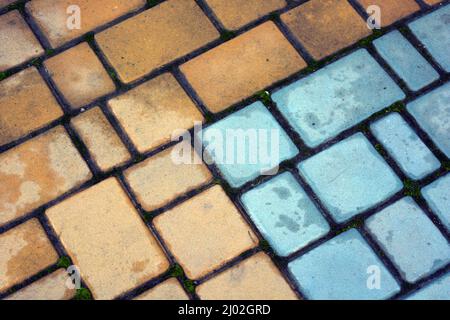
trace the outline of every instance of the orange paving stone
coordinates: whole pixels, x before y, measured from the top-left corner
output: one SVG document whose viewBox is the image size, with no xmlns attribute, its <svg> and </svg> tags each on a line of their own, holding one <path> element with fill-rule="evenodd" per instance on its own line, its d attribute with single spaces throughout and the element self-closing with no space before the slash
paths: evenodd
<svg viewBox="0 0 450 320">
<path fill-rule="evenodd" d="M 202 300 L 298 300 L 297 296 L 283 277 L 280 272 L 267 255 L 263 253 L 258 253 L 233 267 L 219 274 L 213 278 L 200 285 L 196 291 Z"/>
<path fill-rule="evenodd" d="M 122 95 L 110 100 L 108 104 L 112 111 L 119 121 L 121 125 L 140 152 L 145 152 L 171 141 L 171 137 L 175 130 L 192 128 L 197 120 L 203 122 L 203 117 L 200 112 L 175 79 L 171 74 L 164 74 L 143 84 Z"/>
<path fill-rule="evenodd" d="M 169 0 L 96 35 L 96 40 L 110 62 L 117 71 L 120 78 L 124 83 L 129 83 L 162 66 L 199 48 L 218 38 L 218 32 L 194 1 L 178 0 Z"/>
<path fill-rule="evenodd" d="M 0 225 L 9 222 L 26 214 L 63 194 L 91 178 L 91 172 L 75 148 L 63 127 L 57 127 L 0 155 Z"/>
<path fill-rule="evenodd" d="M 49 41 L 52 47 L 57 47 L 88 32 L 128 13 L 143 7 L 145 0 L 45 0 L 32 0 L 26 4 L 27 11 L 31 14 L 46 37 Z M 74 16 L 72 11 L 67 12 L 70 5 L 75 5 L 79 7 L 81 20 L 80 29 L 67 27 L 68 19 Z"/>
<path fill-rule="evenodd" d="M 207 3 L 213 11 L 225 28 L 232 30 L 238 29 L 261 17 L 286 6 L 285 0 L 266 0 L 262 1 L 260 0 L 206 0 Z"/>
<path fill-rule="evenodd" d="M 83 279 L 91 290 L 94 298 L 99 299 L 112 299 L 148 281 L 164 272 L 168 269 L 169 264 L 161 248 L 142 220 L 138 213 L 116 179 L 110 178 L 82 192 L 77 194 L 46 211 L 49 220 L 74 263 L 79 269 Z"/>
<path fill-rule="evenodd" d="M 171 210 L 156 217 L 153 222 L 169 249 L 183 268 L 187 276 L 192 279 L 197 279 L 216 269 L 245 251 L 258 245 L 258 239 L 220 186 L 215 186 L 183 203 Z"/>
<path fill-rule="evenodd" d="M 99 107 L 96 107 L 84 113 L 83 113 L 72 120 L 72 124 L 88 148 L 91 155 L 98 166 L 103 171 L 107 171 L 125 162 L 131 158 L 130 154 L 109 122 Z"/>
<path fill-rule="evenodd" d="M 281 17 L 282 21 L 286 24 L 294 36 L 305 48 L 312 56 L 315 60 L 319 60 L 355 43 L 359 40 L 371 34 L 371 32 L 364 21 L 346 0 L 312 0 L 285 13 Z"/>
<path fill-rule="evenodd" d="M 47 85 L 35 67 L 31 67 L 12 76 L 0 82 L 0 146 L 11 142 L 32 132 L 49 124 L 63 115 L 63 112 Z"/>
<path fill-rule="evenodd" d="M 170 278 L 172 279 L 167 280 L 153 288 L 147 291 L 135 298 L 135 300 L 189 300 L 189 298 L 183 289 L 180 284 L 175 278 Z"/>
<path fill-rule="evenodd" d="M 79 108 L 89 103 L 98 98 L 115 91 L 115 85 L 104 68 L 100 61 L 93 51 L 87 43 L 83 43 L 47 60 L 44 64 L 49 73 L 56 85 L 73 109 Z"/>
<path fill-rule="evenodd" d="M 34 35 L 25 21 L 17 10 L 15 10 L 0 16 L 0 72 L 1 72 L 19 65 L 31 59 L 39 56 L 44 53 L 44 51 L 39 42 Z"/>
<path fill-rule="evenodd" d="M 279 30 L 272 22 L 267 22 L 193 59 L 181 66 L 181 70 L 207 107 L 213 112 L 219 112 L 267 87 L 276 82 L 283 79 L 304 68 L 306 64 L 301 57 Z"/>
<path fill-rule="evenodd" d="M 4 292 L 9 288 L 42 271 L 57 261 L 58 256 L 47 237 L 42 227 L 37 219 L 32 219 L 0 235 L 0 248 L 2 248 L 0 256 L 0 292 Z"/>
<path fill-rule="evenodd" d="M 385 27 L 395 22 L 412 14 L 420 9 L 420 7 L 415 0 L 400 0 L 402 1 L 394 0 L 358 0 L 361 5 L 366 9 L 369 5 L 376 5 L 380 7 L 381 11 L 381 26 Z"/>
</svg>

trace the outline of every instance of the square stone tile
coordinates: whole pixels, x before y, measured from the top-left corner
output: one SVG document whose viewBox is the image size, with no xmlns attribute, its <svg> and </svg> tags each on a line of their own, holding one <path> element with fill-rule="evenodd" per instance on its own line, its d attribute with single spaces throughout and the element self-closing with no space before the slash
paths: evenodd
<svg viewBox="0 0 450 320">
<path fill-rule="evenodd" d="M 181 66 L 181 70 L 207 107 L 214 113 L 222 111 L 278 81 L 282 80 L 306 67 L 306 63 L 280 31 L 273 22 L 267 22 L 193 59 Z"/>
<path fill-rule="evenodd" d="M 197 289 L 198 294 L 202 300 L 297 300 L 296 295 L 285 280 L 277 268 L 266 254 L 259 253 L 241 262 L 235 266 L 219 274 L 213 278 L 200 285 Z"/>
<path fill-rule="evenodd" d="M 446 228 L 450 231 L 450 173 L 435 181 L 421 190 L 423 196 L 426 200 L 431 209 L 441 220 Z"/>
<path fill-rule="evenodd" d="M 402 1 L 394 0 L 358 0 L 365 10 L 372 5 L 376 5 L 380 7 L 381 11 L 381 26 L 385 27 L 420 10 L 420 7 L 415 0 L 400 0 Z"/>
<path fill-rule="evenodd" d="M 46 211 L 49 220 L 74 263 L 79 269 L 82 277 L 96 299 L 112 299 L 150 280 L 166 271 L 169 264 L 159 244 L 146 226 L 119 183 L 115 178 L 110 178 L 94 186 L 77 194 Z"/>
<path fill-rule="evenodd" d="M 433 273 L 450 262 L 450 245 L 444 237 L 435 226 L 417 205 L 412 198 L 408 197 L 400 200 L 373 216 L 366 220 L 366 225 L 369 231 L 396 266 L 405 280 L 411 283 L 415 282 L 420 279 Z"/>
<path fill-rule="evenodd" d="M 407 300 L 450 300 L 450 273 L 447 274 L 435 280 L 421 289 L 412 294 L 408 296 Z"/>
<path fill-rule="evenodd" d="M 227 196 L 220 186 L 215 186 L 192 198 L 169 211 L 155 218 L 154 223 L 157 230 L 162 237 L 169 250 L 176 258 L 190 279 L 197 279 L 211 272 L 242 253 L 258 245 L 258 239 L 234 205 Z"/>
<path fill-rule="evenodd" d="M 189 298 L 180 284 L 177 279 L 173 278 L 167 280 L 153 288 L 147 291 L 135 298 L 135 300 L 179 300 L 177 301 L 184 300 L 189 300 Z"/>
<path fill-rule="evenodd" d="M 166 73 L 139 86 L 113 99 L 109 100 L 108 104 L 112 112 L 118 119 L 122 127 L 140 152 L 145 152 L 154 149 L 159 146 L 170 142 L 173 134 L 180 130 L 187 130 L 193 127 L 196 122 L 201 122 L 205 119 L 186 93 L 171 74 Z"/>
</svg>

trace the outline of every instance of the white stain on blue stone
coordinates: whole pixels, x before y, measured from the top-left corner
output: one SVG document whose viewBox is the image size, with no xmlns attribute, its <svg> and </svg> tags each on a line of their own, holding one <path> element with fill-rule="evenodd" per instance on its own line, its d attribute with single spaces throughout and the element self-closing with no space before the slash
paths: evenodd
<svg viewBox="0 0 450 320">
<path fill-rule="evenodd" d="M 431 209 L 440 219 L 446 228 L 450 231 L 450 174 L 445 175 L 447 176 L 442 177 L 431 184 L 427 186 L 421 190 L 423 196 L 426 200 Z"/>
<path fill-rule="evenodd" d="M 447 274 L 435 280 L 430 284 L 429 284 L 418 291 L 409 296 L 408 296 L 406 300 L 450 300 L 450 273 Z"/>
</svg>

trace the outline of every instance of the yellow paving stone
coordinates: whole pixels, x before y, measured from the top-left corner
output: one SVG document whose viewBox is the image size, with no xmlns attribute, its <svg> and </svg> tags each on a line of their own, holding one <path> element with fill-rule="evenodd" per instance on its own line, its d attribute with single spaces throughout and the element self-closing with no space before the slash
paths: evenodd
<svg viewBox="0 0 450 320">
<path fill-rule="evenodd" d="M 110 100 L 108 104 L 123 128 L 129 136 L 140 152 L 148 151 L 171 141 L 171 137 L 175 130 L 192 128 L 195 121 L 203 121 L 203 117 L 200 112 L 171 74 L 164 74 L 143 84 L 120 96 Z"/>
<path fill-rule="evenodd" d="M 20 283 L 30 277 L 42 271 L 57 261 L 58 256 L 47 237 L 42 227 L 37 219 L 32 219 L 0 235 L 0 246 L 1 250 L 0 259 L 0 292 L 4 292 L 9 288 Z"/>
<path fill-rule="evenodd" d="M 63 127 L 57 127 L 14 148 L 0 154 L 0 225 L 9 222 L 26 214 L 85 182 L 92 177 L 89 169 L 77 151 Z"/>
<path fill-rule="evenodd" d="M 206 300 L 297 300 L 296 295 L 282 276 L 280 272 L 267 255 L 263 253 L 258 253 L 235 266 L 219 274 L 213 278 L 200 285 L 196 291 L 200 298 Z"/>
<path fill-rule="evenodd" d="M 183 289 L 180 284 L 175 278 L 172 278 L 147 291 L 135 298 L 135 300 L 189 300 L 189 298 Z"/>
<path fill-rule="evenodd" d="M 44 51 L 39 42 L 34 35 L 25 21 L 17 10 L 15 10 L 0 16 L 0 72 L 4 71 L 21 64 L 44 53 Z"/>
<path fill-rule="evenodd" d="M 45 66 L 56 85 L 73 109 L 81 107 L 100 97 L 115 91 L 115 85 L 104 68 L 100 61 L 93 51 L 87 43 L 82 43 L 58 55 L 51 58 L 44 63 Z"/>
<path fill-rule="evenodd" d="M 219 34 L 212 24 L 193 0 L 169 0 L 96 35 L 96 40 L 110 62 L 117 71 L 120 78 L 124 83 L 129 83 L 162 66 L 199 48 L 218 38 Z"/>
<path fill-rule="evenodd" d="M 7 297 L 5 300 L 68 300 L 73 298 L 75 294 L 75 290 L 67 288 L 66 281 L 69 279 L 66 270 L 60 269 L 51 274 L 37 281 L 13 294 Z"/>
<path fill-rule="evenodd" d="M 18 0 L 0 0 L 0 8 L 5 7 L 17 1 Z"/>
<path fill-rule="evenodd" d="M 263 0 L 265 1 L 257 0 L 206 0 L 207 3 L 224 26 L 226 28 L 230 30 L 234 30 L 244 26 L 251 22 L 276 10 L 283 8 L 286 4 L 285 0 Z"/>
<path fill-rule="evenodd" d="M 0 145 L 6 144 L 11 142 L 49 124 L 63 115 L 63 112 L 47 85 L 35 68 L 31 67 L 12 76 L 0 82 Z"/>
<path fill-rule="evenodd" d="M 57 47 L 88 32 L 128 13 L 143 7 L 145 0 L 50 0 L 33 0 L 27 3 L 26 8 L 33 17 L 42 31 L 49 41 L 52 47 Z M 80 7 L 80 13 L 81 21 L 80 28 L 67 28 L 67 22 L 71 23 L 74 16 L 74 11 L 68 9 L 73 5 Z"/>
<path fill-rule="evenodd" d="M 352 7 L 347 0 L 312 0 L 281 15 L 281 19 L 288 27 L 297 39 L 313 57 L 314 59 L 319 60 L 337 51 L 353 44 L 359 40 L 371 34 L 367 24 Z"/>
<path fill-rule="evenodd" d="M 194 151 L 191 152 L 191 159 L 195 158 L 195 162 L 200 164 L 177 164 L 172 158 L 172 153 L 187 146 L 187 143 L 183 142 L 174 147 L 166 150 L 129 169 L 125 172 L 125 176 L 140 203 L 145 210 L 149 211 L 157 209 L 163 206 L 172 200 L 186 193 L 211 181 L 212 176 L 207 167 L 201 161 Z"/>
<path fill-rule="evenodd" d="M 219 112 L 276 82 L 285 78 L 302 69 L 306 66 L 305 62 L 279 30 L 273 22 L 267 22 L 193 59 L 181 66 L 181 70 L 185 75 L 190 83 L 206 105 L 213 112 Z"/>
<path fill-rule="evenodd" d="M 46 214 L 72 260 L 79 269 L 82 277 L 96 299 L 111 299 L 128 291 L 159 275 L 168 269 L 169 264 L 162 250 L 150 231 L 146 226 L 119 183 L 115 178 L 110 178 L 78 194 L 47 210 Z"/>
<path fill-rule="evenodd" d="M 83 141 L 86 145 L 95 162 L 102 171 L 107 171 L 125 162 L 130 159 L 130 154 L 109 122 L 99 107 L 96 107 L 84 113 L 71 120 L 73 125 Z"/>
<path fill-rule="evenodd" d="M 372 5 L 376 5 L 380 7 L 381 11 L 381 26 L 385 27 L 395 22 L 412 14 L 420 9 L 420 7 L 416 1 L 414 0 L 358 0 L 359 2 L 365 9 Z"/>
<path fill-rule="evenodd" d="M 154 221 L 156 227 L 169 249 L 183 268 L 189 278 L 197 279 L 216 269 L 245 251 L 258 245 L 258 240 L 254 233 L 220 186 L 215 186 L 200 194 L 165 213 L 156 217 Z"/>
</svg>

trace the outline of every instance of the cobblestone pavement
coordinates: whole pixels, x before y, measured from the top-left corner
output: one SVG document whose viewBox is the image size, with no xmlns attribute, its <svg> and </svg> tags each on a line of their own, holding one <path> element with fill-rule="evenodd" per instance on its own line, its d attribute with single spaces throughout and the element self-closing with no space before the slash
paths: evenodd
<svg viewBox="0 0 450 320">
<path fill-rule="evenodd" d="M 450 3 L 446 0 L 179 0 L 153 1 L 133 0 L 0 0 L 0 299 L 446 299 L 450 299 Z M 194 123 L 204 123 L 204 149 L 213 142 L 210 134 L 235 129 L 276 130 L 280 133 L 277 175 L 262 175 L 263 164 L 221 164 L 215 152 L 203 161 L 196 152 L 188 154 L 196 164 L 175 164 L 170 155 L 179 148 L 196 143 L 171 141 L 175 130 L 185 129 L 195 137 Z M 381 29 L 368 29 L 366 8 L 374 4 L 381 9 Z M 68 20 L 79 8 L 82 28 L 68 28 Z"/>
</svg>

